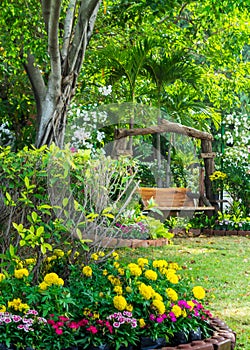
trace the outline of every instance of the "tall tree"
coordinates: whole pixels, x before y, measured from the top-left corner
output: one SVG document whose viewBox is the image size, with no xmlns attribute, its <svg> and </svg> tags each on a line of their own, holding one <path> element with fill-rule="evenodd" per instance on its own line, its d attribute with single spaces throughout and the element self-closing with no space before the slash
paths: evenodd
<svg viewBox="0 0 250 350">
<path fill-rule="evenodd" d="M 25 4 L 19 5 L 3 0 L 1 6 L 3 10 L 3 16 L 1 20 L 2 26 L 6 27 L 5 40 L 9 37 L 13 40 L 13 48 L 16 48 L 17 52 L 13 52 L 13 56 L 20 60 L 23 65 L 31 83 L 37 108 L 37 126 L 36 147 L 54 142 L 61 147 L 63 142 L 67 110 L 71 100 L 74 95 L 78 77 L 83 61 L 86 49 L 92 34 L 97 14 L 101 0 L 41 0 L 40 3 L 32 0 L 27 0 Z M 42 53 L 38 43 L 44 44 L 47 40 L 47 49 Z M 42 71 L 41 55 L 47 61 L 45 66 L 47 71 Z M 36 25 L 33 25 L 27 16 L 33 15 L 32 19 Z M 27 38 L 26 28 L 30 36 L 34 36 Z M 17 14 L 21 15 L 19 21 L 17 19 Z M 29 47 L 27 43 L 32 41 Z M 47 52 L 49 57 L 45 58 Z"/>
</svg>

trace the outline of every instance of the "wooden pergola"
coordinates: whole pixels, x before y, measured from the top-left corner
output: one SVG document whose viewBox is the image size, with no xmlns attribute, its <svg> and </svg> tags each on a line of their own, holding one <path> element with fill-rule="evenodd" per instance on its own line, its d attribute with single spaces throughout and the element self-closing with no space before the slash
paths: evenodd
<svg viewBox="0 0 250 350">
<path fill-rule="evenodd" d="M 114 148 L 115 152 L 114 156 L 118 157 L 123 154 L 131 154 L 131 149 L 127 149 L 125 138 L 130 137 L 141 135 L 155 134 L 159 134 L 169 132 L 178 134 L 185 135 L 191 138 L 195 138 L 201 140 L 201 151 L 200 156 L 204 161 L 204 172 L 200 175 L 199 197 L 199 201 L 203 203 L 204 207 L 209 207 L 213 206 L 216 211 L 218 208 L 216 200 L 215 195 L 212 190 L 212 186 L 210 176 L 215 170 L 214 159 L 216 155 L 212 150 L 212 142 L 214 139 L 210 133 L 201 131 L 194 128 L 188 127 L 181 124 L 168 121 L 164 119 L 160 119 L 158 125 L 153 126 L 144 128 L 116 129 L 114 137 L 115 141 L 115 146 Z"/>
</svg>

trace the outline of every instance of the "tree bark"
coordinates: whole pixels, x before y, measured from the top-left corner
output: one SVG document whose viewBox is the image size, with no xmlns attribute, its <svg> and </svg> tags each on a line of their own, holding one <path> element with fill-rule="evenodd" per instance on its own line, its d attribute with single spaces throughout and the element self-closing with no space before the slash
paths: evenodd
<svg viewBox="0 0 250 350">
<path fill-rule="evenodd" d="M 35 98 L 37 107 L 37 128 L 36 147 L 40 147 L 45 144 L 49 145 L 53 142 L 60 147 L 63 147 L 67 111 L 74 94 L 79 73 L 81 69 L 88 43 L 91 37 L 101 0 L 84 0 L 78 1 L 74 0 L 70 0 L 64 23 L 64 33 L 62 43 L 60 45 L 59 30 L 59 22 L 61 14 L 61 0 L 42 0 L 41 3 L 45 27 L 48 37 L 48 52 L 50 56 L 50 65 L 51 69 L 47 84 L 45 84 L 42 74 L 36 65 L 34 56 L 31 54 L 27 62 L 24 66 L 26 70 L 31 83 Z"/>
</svg>

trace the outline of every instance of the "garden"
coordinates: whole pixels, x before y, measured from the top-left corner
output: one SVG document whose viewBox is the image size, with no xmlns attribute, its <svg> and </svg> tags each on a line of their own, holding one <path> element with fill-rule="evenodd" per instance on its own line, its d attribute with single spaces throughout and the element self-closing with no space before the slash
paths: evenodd
<svg viewBox="0 0 250 350">
<path fill-rule="evenodd" d="M 222 4 L 212 1 L 174 1 L 80 0 L 42 1 L 28 0 L 24 4 L 1 0 L 0 65 L 0 350 L 149 350 L 153 349 L 234 350 L 250 350 L 249 254 L 250 250 L 250 211 L 249 48 L 249 5 L 233 0 L 225 0 Z"/>
</svg>

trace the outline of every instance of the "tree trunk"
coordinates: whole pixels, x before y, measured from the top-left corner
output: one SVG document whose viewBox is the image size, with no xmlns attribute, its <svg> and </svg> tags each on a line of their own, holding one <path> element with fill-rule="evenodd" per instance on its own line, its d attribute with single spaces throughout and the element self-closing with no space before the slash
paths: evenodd
<svg viewBox="0 0 250 350">
<path fill-rule="evenodd" d="M 93 31 L 94 25 L 101 0 L 69 0 L 68 8 L 66 14 L 63 27 L 63 39 L 59 37 L 59 22 L 61 19 L 61 4 L 62 0 L 41 0 L 44 22 L 48 37 L 48 52 L 50 56 L 50 65 L 51 69 L 47 84 L 45 84 L 42 74 L 35 63 L 35 58 L 32 53 L 28 56 L 28 60 L 24 66 L 26 70 L 31 83 L 35 98 L 37 107 L 37 128 L 36 147 L 40 147 L 45 144 L 49 145 L 53 142 L 60 147 L 63 147 L 67 112 L 71 101 L 74 94 L 79 73 L 81 69 L 85 54 L 86 49 Z M 60 21 L 60 30 L 62 24 Z"/>
</svg>

